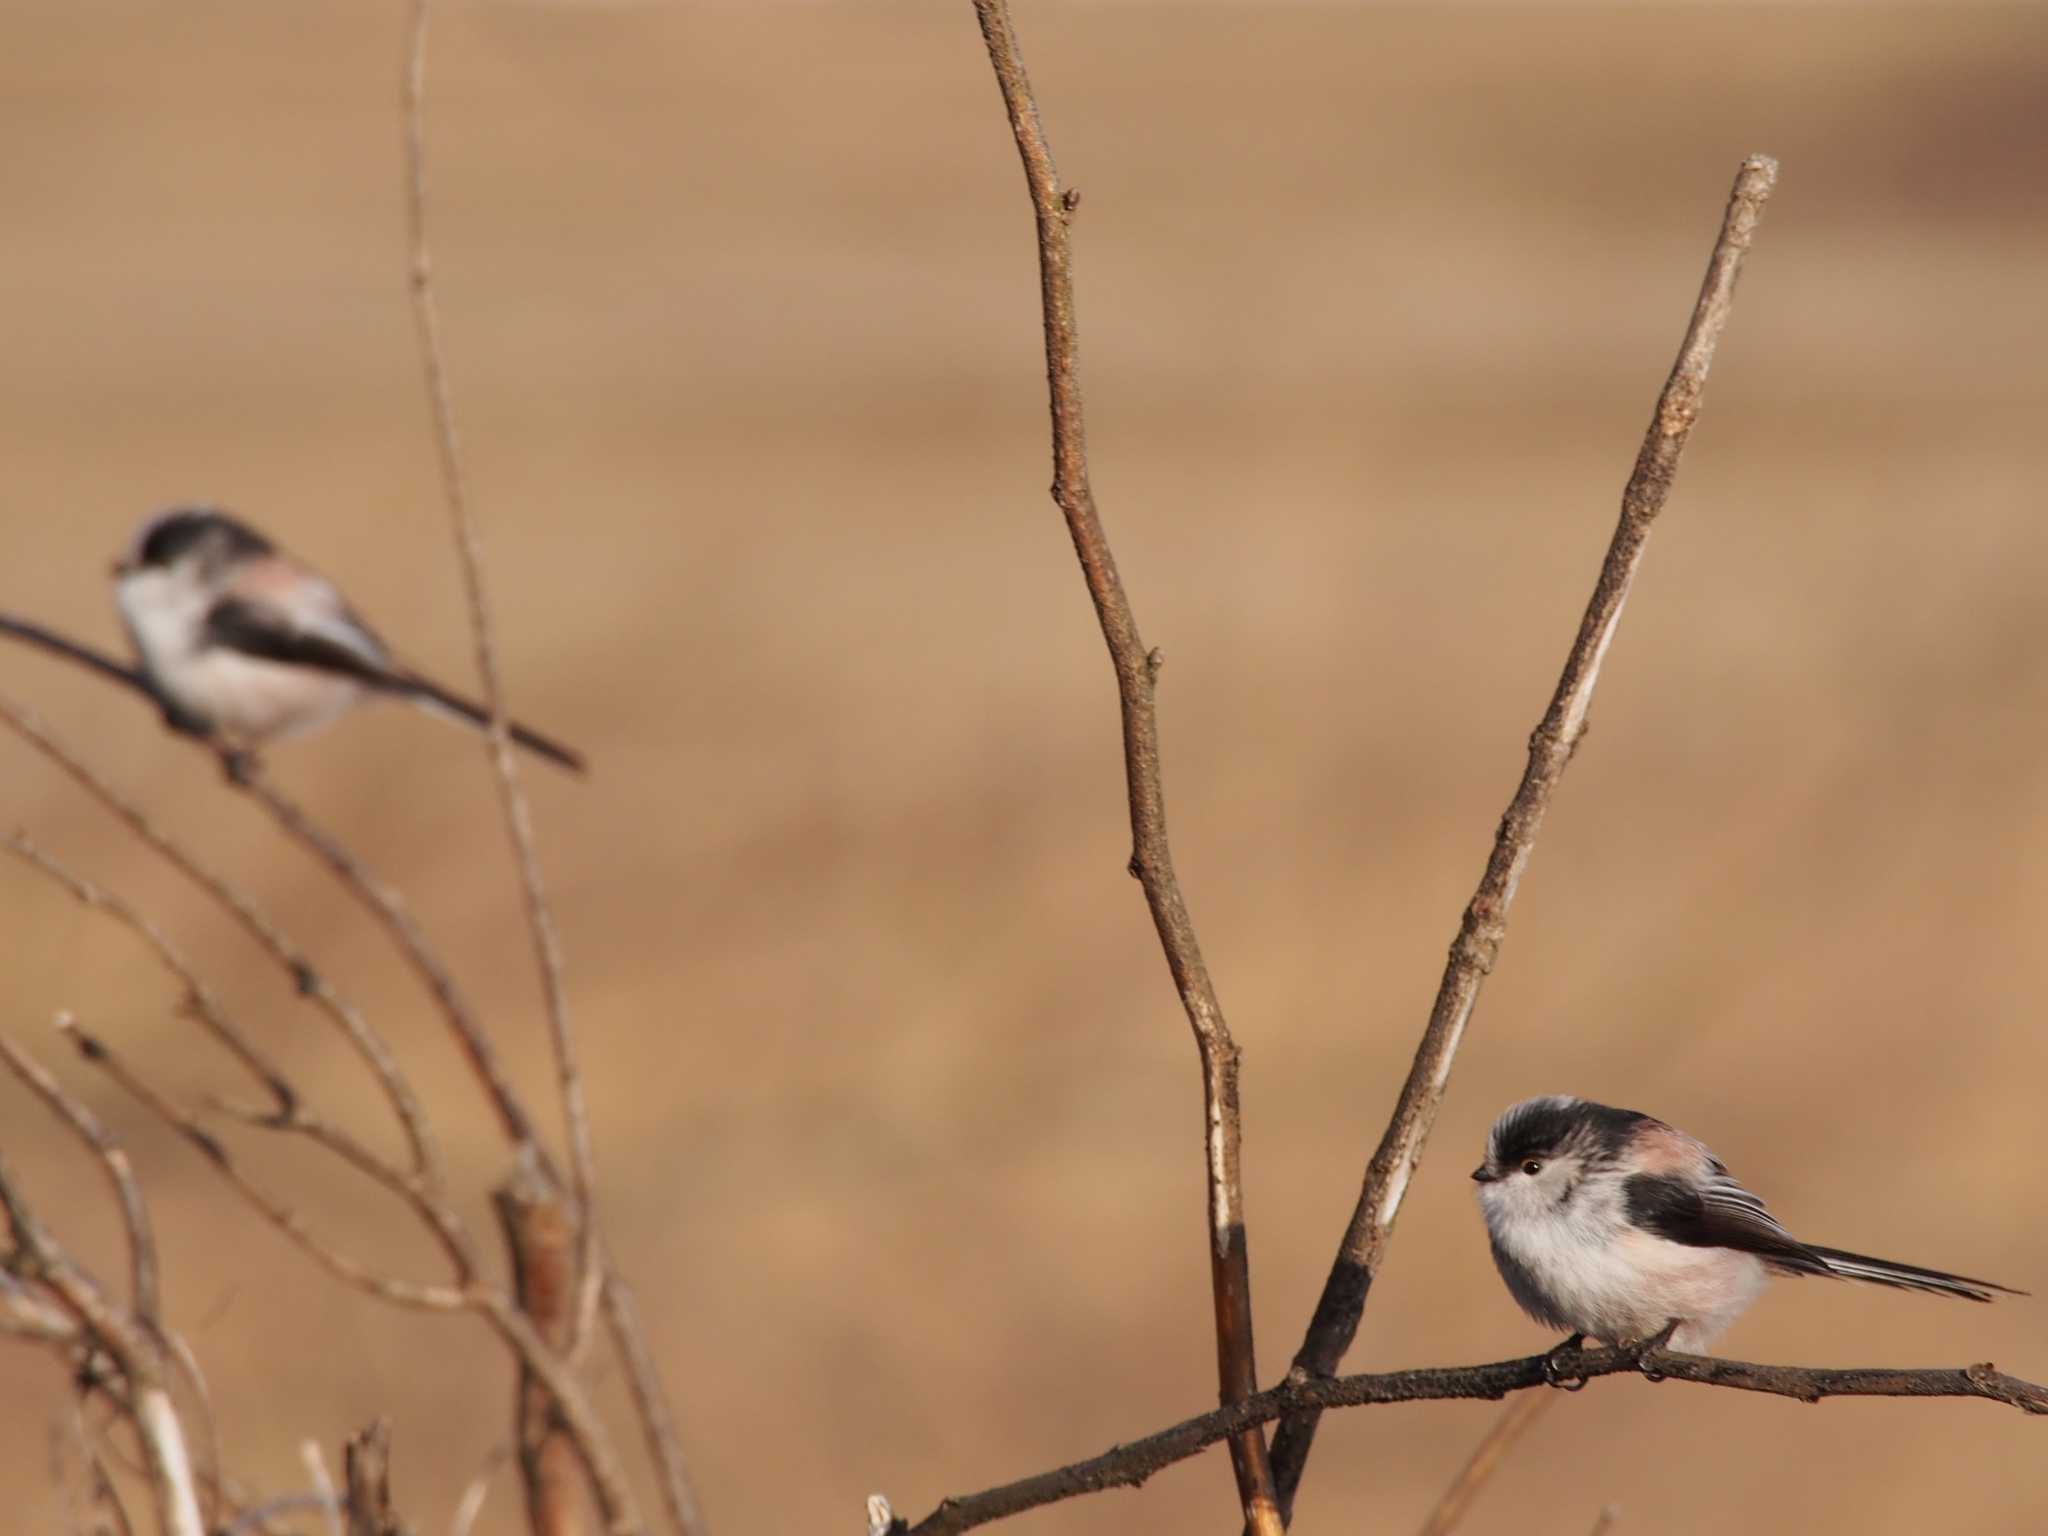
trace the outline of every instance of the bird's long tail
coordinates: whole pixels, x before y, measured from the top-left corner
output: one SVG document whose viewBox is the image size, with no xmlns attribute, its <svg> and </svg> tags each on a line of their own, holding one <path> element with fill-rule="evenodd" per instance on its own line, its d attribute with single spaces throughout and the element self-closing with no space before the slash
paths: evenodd
<svg viewBox="0 0 2048 1536">
<path fill-rule="evenodd" d="M 440 713 L 479 729 L 489 729 L 489 714 L 482 707 L 416 674 L 406 673 L 394 678 L 397 689 L 431 712 Z M 508 723 L 510 737 L 516 744 L 580 776 L 588 770 L 582 754 L 516 721 Z"/>
<path fill-rule="evenodd" d="M 1808 1250 L 1824 1262 L 1830 1275 L 1927 1293 L 1955 1296 L 1979 1302 L 1992 1302 L 1995 1293 L 2024 1296 L 2028 1293 L 1992 1282 L 1807 1244 Z"/>
</svg>

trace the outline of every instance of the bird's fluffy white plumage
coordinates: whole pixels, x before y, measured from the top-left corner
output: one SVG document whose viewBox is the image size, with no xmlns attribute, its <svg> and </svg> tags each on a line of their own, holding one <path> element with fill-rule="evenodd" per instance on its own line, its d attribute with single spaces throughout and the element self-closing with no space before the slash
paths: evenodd
<svg viewBox="0 0 2048 1536">
<path fill-rule="evenodd" d="M 1613 1343 L 1638 1343 L 1676 1322 L 1672 1348 L 1703 1351 L 1749 1306 L 1773 1274 L 1826 1275 L 1985 1301 L 2005 1286 L 1801 1243 L 1773 1218 L 1761 1199 L 1737 1182 L 1701 1142 L 1652 1117 L 1566 1096 L 1546 1096 L 1517 1103 L 1502 1114 L 1489 1135 L 1486 1159 L 1473 1173 L 1497 1266 L 1515 1299 L 1539 1322 Z"/>
</svg>

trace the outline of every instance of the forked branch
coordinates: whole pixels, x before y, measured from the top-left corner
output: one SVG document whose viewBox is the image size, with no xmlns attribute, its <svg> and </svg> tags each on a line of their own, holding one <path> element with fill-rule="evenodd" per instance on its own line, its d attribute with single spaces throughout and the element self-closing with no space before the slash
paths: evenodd
<svg viewBox="0 0 2048 1536">
<path fill-rule="evenodd" d="M 1593 692 L 1654 521 L 1665 504 L 1699 407 L 1714 353 L 1731 311 L 1736 282 L 1778 173 L 1775 160 L 1753 155 L 1740 167 L 1690 322 L 1623 495 L 1620 519 L 1550 705 L 1530 739 L 1527 766 L 1503 818 L 1484 874 L 1462 917 L 1424 1033 L 1392 1116 L 1368 1167 L 1361 1192 L 1291 1373 L 1296 1382 L 1335 1371 L 1354 1337 L 1408 1186 L 1435 1120 L 1465 1028 L 1505 935 L 1508 914 L 1553 794 L 1584 732 Z M 1316 1414 L 1307 1412 L 1288 1419 L 1275 1434 L 1272 1459 L 1283 1510 L 1289 1511 L 1314 1438 Z"/>
</svg>

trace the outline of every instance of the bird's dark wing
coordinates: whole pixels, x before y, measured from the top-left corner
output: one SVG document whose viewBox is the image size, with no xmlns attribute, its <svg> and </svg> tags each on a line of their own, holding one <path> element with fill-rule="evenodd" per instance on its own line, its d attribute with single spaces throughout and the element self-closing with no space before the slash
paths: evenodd
<svg viewBox="0 0 2048 1536">
<path fill-rule="evenodd" d="M 288 613 L 276 606 L 230 595 L 219 600 L 206 615 L 205 643 L 278 663 L 303 666 L 355 679 L 375 688 L 388 690 L 401 686 L 381 656 L 336 636 L 296 624 Z"/>
<path fill-rule="evenodd" d="M 389 660 L 373 633 L 344 607 L 323 631 L 294 623 L 290 614 L 273 605 L 233 596 L 221 599 L 207 615 L 206 641 L 247 655 L 284 664 L 303 666 L 351 678 L 378 692 L 406 697 L 481 728 L 488 727 L 489 714 L 483 707 Z M 509 735 L 518 744 L 579 775 L 588 770 L 580 753 L 516 721 L 508 722 Z"/>
<path fill-rule="evenodd" d="M 1670 1241 L 1697 1247 L 1721 1247 L 1756 1254 L 1775 1267 L 1798 1273 L 1832 1274 L 1826 1259 L 1792 1237 L 1770 1214 L 1760 1199 L 1723 1173 L 1702 1187 L 1674 1175 L 1634 1174 L 1623 1185 L 1629 1217 L 1636 1225 Z"/>
</svg>

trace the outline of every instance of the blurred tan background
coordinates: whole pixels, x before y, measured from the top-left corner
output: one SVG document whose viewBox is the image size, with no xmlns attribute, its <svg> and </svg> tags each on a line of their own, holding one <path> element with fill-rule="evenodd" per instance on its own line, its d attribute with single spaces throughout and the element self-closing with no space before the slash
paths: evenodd
<svg viewBox="0 0 2048 1536">
<path fill-rule="evenodd" d="M 1287 1366 L 1590 582 L 1741 155 L 1767 149 L 1785 165 L 1692 448 L 1538 852 L 1350 1369 L 1487 1359 L 1546 1345 L 1494 1277 L 1464 1173 L 1506 1101 L 1560 1088 L 1651 1110 L 1696 1131 L 1811 1238 L 2048 1290 L 2043 1158 L 2047 480 L 2048 14 L 2042 7 L 1020 5 L 1019 23 L 1063 172 L 1083 190 L 1078 271 L 1097 488 L 1149 642 L 1163 647 L 1167 787 L 1185 887 L 1245 1056 L 1247 1197 L 1264 1377 Z M 968 4 L 555 4 L 446 0 L 430 65 L 433 184 L 447 333 L 518 711 L 591 752 L 591 781 L 528 773 L 571 958 L 611 1230 L 646 1301 L 707 1509 L 720 1532 L 853 1530 L 873 1489 L 904 1510 L 1095 1452 L 1213 1403 L 1195 1056 L 1125 858 L 1112 681 L 1048 484 L 1035 280 L 1025 192 Z M 402 6 L 7 2 L 0 62 L 1 606 L 116 643 L 104 564 L 142 514 L 173 499 L 225 502 L 337 577 L 402 651 L 466 684 L 469 652 L 404 293 L 397 100 Z M 506 1365 L 477 1327 L 387 1312 L 319 1277 L 46 1031 L 68 1007 L 193 1092 L 239 1086 L 169 1011 L 174 992 L 123 935 L 6 865 L 7 1019 L 119 1128 L 154 1196 L 173 1310 L 210 1370 L 234 1471 L 269 1488 L 302 1484 L 295 1447 L 393 1411 L 405 1509 L 432 1532 L 508 1422 Z M 1797 1403 L 1617 1381 L 1560 1403 L 1497 1479 L 1470 1530 L 1577 1534 L 1617 1500 L 1624 1532 L 2038 1530 L 2048 1519 L 2042 1428 L 1977 1403 Z M 409 894 L 543 1095 L 536 992 L 481 754 L 459 732 L 392 707 L 275 752 L 274 770 Z M 400 1041 L 441 1110 L 482 1223 L 499 1153 L 417 989 L 332 886 L 135 703 L 73 669 L 9 647 L 0 682 L 243 879 Z M 157 913 L 331 1107 L 372 1114 L 353 1063 L 235 936 L 25 748 L 7 743 L 5 820 Z M 1979 1307 L 1814 1282 L 1776 1288 L 1726 1342 L 1750 1359 L 2048 1368 L 2048 1300 Z M 1477 1403 L 1343 1414 L 1326 1422 L 1298 1512 L 1302 1531 L 1410 1530 L 1497 1410 Z M 1235 1530 L 1221 1451 L 1122 1492 L 1029 1517 L 1028 1531 Z M 0 1084 L 0 1145 L 85 1253 L 114 1254 L 98 1178 L 13 1084 Z M 0 1352 L 0 1474 L 16 1530 L 52 1529 L 45 1428 L 66 1398 L 51 1364 Z M 435 1257 L 315 1162 L 252 1146 L 333 1228 L 426 1275 Z M 483 1528 L 514 1529 L 517 1496 L 501 1478 Z"/>
</svg>

